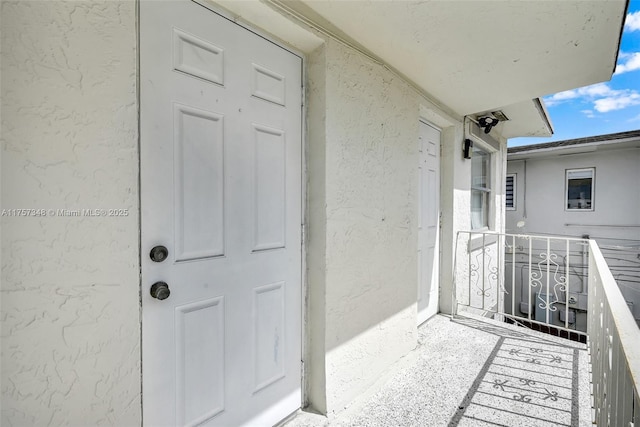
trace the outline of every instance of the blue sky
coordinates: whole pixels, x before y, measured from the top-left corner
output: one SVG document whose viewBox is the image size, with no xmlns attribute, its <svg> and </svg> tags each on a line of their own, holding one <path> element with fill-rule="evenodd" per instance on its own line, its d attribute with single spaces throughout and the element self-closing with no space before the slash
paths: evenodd
<svg viewBox="0 0 640 427">
<path fill-rule="evenodd" d="M 543 97 L 556 132 L 552 137 L 542 138 L 514 138 L 509 140 L 509 147 L 515 146 L 599 135 L 640 129 L 640 0 L 631 0 L 629 5 L 619 53 L 616 71 L 610 81 Z"/>
</svg>

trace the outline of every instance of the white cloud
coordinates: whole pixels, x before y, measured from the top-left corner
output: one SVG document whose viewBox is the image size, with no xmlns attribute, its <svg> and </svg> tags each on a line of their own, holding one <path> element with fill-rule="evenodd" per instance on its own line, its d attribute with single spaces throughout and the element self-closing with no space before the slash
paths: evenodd
<svg viewBox="0 0 640 427">
<path fill-rule="evenodd" d="M 625 30 L 628 31 L 640 31 L 640 11 L 638 11 L 631 13 L 627 14 L 625 22 Z"/>
<path fill-rule="evenodd" d="M 551 106 L 559 104 L 565 101 L 577 98 L 579 96 L 576 90 L 569 90 L 552 95 L 544 98 L 545 103 L 547 106 Z"/>
<path fill-rule="evenodd" d="M 623 92 L 615 95 L 595 100 L 594 105 L 595 110 L 602 113 L 619 110 L 629 107 L 629 106 L 640 105 L 640 94 L 634 91 L 629 90 L 625 91 L 618 91 Z"/>
<path fill-rule="evenodd" d="M 577 89 L 581 96 L 593 97 L 610 95 L 618 91 L 616 91 L 610 88 L 607 84 L 603 83 L 600 83 L 593 85 Z"/>
<path fill-rule="evenodd" d="M 595 113 L 605 113 L 624 109 L 631 106 L 640 105 L 640 94 L 637 90 L 631 89 L 623 89 L 621 90 L 613 89 L 605 83 L 598 83 L 598 84 L 558 93 L 544 98 L 546 105 L 550 107 L 569 101 L 592 104 L 591 108 L 582 109 L 581 112 L 590 118 L 595 118 Z"/>
<path fill-rule="evenodd" d="M 558 93 L 545 98 L 545 102 L 547 106 L 553 106 L 569 100 L 580 98 L 586 98 L 590 99 L 595 97 L 599 97 L 612 95 L 616 92 L 604 83 L 599 83 L 597 84 Z"/>
<path fill-rule="evenodd" d="M 617 75 L 623 73 L 640 69 L 640 52 L 636 52 L 634 53 L 625 55 L 626 63 L 619 63 L 617 66 L 614 74 Z"/>
</svg>

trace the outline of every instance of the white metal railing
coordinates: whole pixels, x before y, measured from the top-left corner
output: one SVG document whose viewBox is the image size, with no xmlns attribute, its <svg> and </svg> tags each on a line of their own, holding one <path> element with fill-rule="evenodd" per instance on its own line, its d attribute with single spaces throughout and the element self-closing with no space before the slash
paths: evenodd
<svg viewBox="0 0 640 427">
<path fill-rule="evenodd" d="M 601 426 L 640 427 L 640 331 L 612 274 L 596 242 L 592 240 L 559 237 L 473 232 L 464 231 L 457 234 L 453 279 L 452 312 L 454 317 L 462 312 L 469 312 L 556 331 L 567 337 L 587 338 L 590 357 L 594 424 Z"/>
<path fill-rule="evenodd" d="M 582 239 L 547 236 L 504 234 L 490 232 L 462 231 L 457 234 L 456 249 L 456 260 L 454 264 L 453 311 L 454 316 L 460 311 L 469 311 L 477 314 L 507 319 L 540 329 L 549 329 L 568 337 L 585 339 L 587 331 L 588 278 L 588 240 Z"/>
<path fill-rule="evenodd" d="M 598 246 L 594 241 L 590 241 L 589 272 L 589 305 L 588 346 L 590 354 L 592 372 L 594 419 L 598 426 L 618 426 L 631 427 L 640 425 L 640 331 L 635 322 Z"/>
</svg>

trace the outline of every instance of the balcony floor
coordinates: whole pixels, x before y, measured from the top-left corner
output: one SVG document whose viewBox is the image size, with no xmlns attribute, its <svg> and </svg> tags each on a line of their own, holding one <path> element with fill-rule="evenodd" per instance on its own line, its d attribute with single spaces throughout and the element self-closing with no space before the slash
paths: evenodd
<svg viewBox="0 0 640 427">
<path fill-rule="evenodd" d="M 439 314 L 419 327 L 419 342 L 417 348 L 394 366 L 389 374 L 379 380 L 375 393 L 365 395 L 350 407 L 328 418 L 320 415 L 300 411 L 287 423 L 285 427 L 330 426 L 533 426 L 591 426 L 590 392 L 588 356 L 585 345 L 491 320 L 458 317 L 453 321 Z"/>
</svg>

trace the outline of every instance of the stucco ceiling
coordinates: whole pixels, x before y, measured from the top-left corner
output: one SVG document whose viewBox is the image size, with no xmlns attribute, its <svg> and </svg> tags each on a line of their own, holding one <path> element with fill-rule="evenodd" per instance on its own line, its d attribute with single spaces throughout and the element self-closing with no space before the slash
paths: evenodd
<svg viewBox="0 0 640 427">
<path fill-rule="evenodd" d="M 449 112 L 459 116 L 477 115 L 501 109 L 510 120 L 497 126 L 497 130 L 506 138 L 518 136 L 547 136 L 552 134 L 551 125 L 538 98 L 545 95 L 609 80 L 614 69 L 627 4 L 626 0 L 258 0 L 214 0 L 232 13 L 234 20 L 241 17 L 303 52 L 309 53 L 322 44 L 322 39 L 294 24 L 286 15 L 295 14 L 304 22 L 336 37 L 383 61 L 409 79 Z M 206 3 L 212 0 L 195 0 Z"/>
<path fill-rule="evenodd" d="M 553 127 L 551 120 L 548 116 L 543 102 L 537 99 L 515 103 L 499 108 L 510 120 L 499 123 L 497 128 L 501 135 L 506 138 L 519 137 L 541 137 L 553 135 Z M 487 113 L 491 113 L 492 109 L 488 111 L 476 114 L 477 117 L 481 117 Z"/>
<path fill-rule="evenodd" d="M 353 40 L 391 65 L 461 116 L 532 100 L 541 96 L 610 79 L 615 65 L 626 6 L 626 0 L 481 1 L 441 0 L 414 1 L 410 0 L 304 0 L 282 2 L 317 21 L 322 20 L 335 31 Z"/>
</svg>

